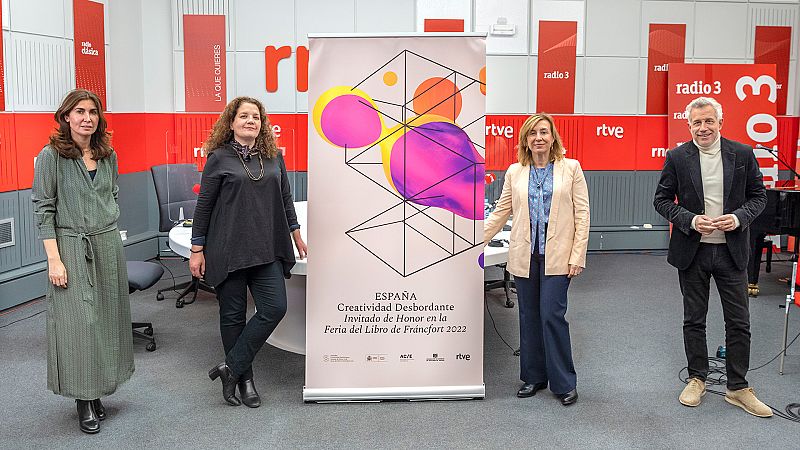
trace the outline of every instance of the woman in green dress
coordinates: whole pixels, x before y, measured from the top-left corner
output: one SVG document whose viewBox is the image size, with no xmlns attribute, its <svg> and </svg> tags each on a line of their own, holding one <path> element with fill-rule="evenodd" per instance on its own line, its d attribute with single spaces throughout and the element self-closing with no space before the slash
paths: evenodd
<svg viewBox="0 0 800 450">
<path fill-rule="evenodd" d="M 49 285 L 47 294 L 48 388 L 57 394 L 76 399 L 80 430 L 96 434 L 106 413 L 100 399 L 114 392 L 120 384 L 129 379 L 134 370 L 131 323 L 126 266 L 121 240 L 117 227 L 119 209 L 117 203 L 118 158 L 111 147 L 100 100 L 94 93 L 80 88 L 68 93 L 54 115 L 58 127 L 36 159 L 32 195 L 37 226 L 47 255 Z"/>
</svg>

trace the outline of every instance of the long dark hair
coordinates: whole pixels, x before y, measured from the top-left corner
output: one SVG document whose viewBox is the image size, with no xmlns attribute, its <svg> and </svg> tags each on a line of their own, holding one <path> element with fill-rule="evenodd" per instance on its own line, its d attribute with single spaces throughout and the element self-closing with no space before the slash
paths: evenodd
<svg viewBox="0 0 800 450">
<path fill-rule="evenodd" d="M 107 131 L 107 123 L 103 113 L 102 104 L 98 96 L 93 92 L 83 89 L 76 89 L 69 92 L 64 98 L 60 106 L 53 115 L 58 127 L 50 137 L 50 144 L 57 152 L 61 156 L 66 158 L 75 159 L 82 157 L 82 151 L 75 143 L 72 138 L 70 124 L 65 118 L 80 101 L 87 100 L 93 101 L 98 111 L 98 119 L 97 128 L 90 138 L 90 148 L 92 155 L 92 159 L 97 160 L 110 156 L 113 152 L 110 142 L 110 135 Z"/>
<path fill-rule="evenodd" d="M 237 111 L 241 104 L 248 103 L 255 105 L 259 110 L 261 117 L 261 128 L 253 147 L 268 158 L 272 158 L 276 156 L 278 151 L 274 136 L 272 132 L 270 123 L 263 105 L 259 100 L 249 97 L 237 97 L 227 105 L 214 125 L 209 137 L 203 145 L 206 154 L 210 154 L 214 151 L 230 141 L 233 137 L 233 132 L 231 127 Z"/>
</svg>

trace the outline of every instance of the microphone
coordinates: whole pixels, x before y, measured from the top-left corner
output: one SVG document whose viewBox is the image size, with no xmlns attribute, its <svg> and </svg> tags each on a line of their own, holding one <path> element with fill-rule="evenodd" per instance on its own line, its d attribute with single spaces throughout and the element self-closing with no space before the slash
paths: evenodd
<svg viewBox="0 0 800 450">
<path fill-rule="evenodd" d="M 765 150 L 773 156 L 779 162 L 795 176 L 795 177 L 800 178 L 800 174 L 797 173 L 794 168 L 793 168 L 785 161 L 781 158 L 779 153 L 776 149 L 767 147 L 760 144 L 758 144 L 753 148 L 756 149 Z"/>
</svg>

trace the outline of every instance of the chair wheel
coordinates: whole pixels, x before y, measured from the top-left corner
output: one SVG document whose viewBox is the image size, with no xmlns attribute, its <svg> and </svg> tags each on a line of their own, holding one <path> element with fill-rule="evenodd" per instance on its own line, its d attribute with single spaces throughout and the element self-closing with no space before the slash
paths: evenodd
<svg viewBox="0 0 800 450">
<path fill-rule="evenodd" d="M 146 350 L 150 352 L 154 351 L 156 350 L 156 346 L 155 342 L 151 342 L 146 345 Z"/>
<path fill-rule="evenodd" d="M 165 297 L 164 297 L 163 293 L 159 292 L 158 292 L 156 297 L 157 301 L 163 301 Z"/>
<path fill-rule="evenodd" d="M 508 308 L 512 308 L 516 305 L 515 304 L 513 300 L 507 300 L 505 304 L 505 307 Z"/>
<path fill-rule="evenodd" d="M 176 301 L 176 308 L 183 308 L 184 304 L 184 301 L 181 299 Z"/>
<path fill-rule="evenodd" d="M 748 295 L 751 297 L 758 297 L 760 290 L 758 284 L 749 284 L 748 287 Z"/>
<path fill-rule="evenodd" d="M 143 333 L 149 336 L 152 336 L 153 334 L 153 329 L 152 327 L 148 327 L 143 330 Z"/>
</svg>

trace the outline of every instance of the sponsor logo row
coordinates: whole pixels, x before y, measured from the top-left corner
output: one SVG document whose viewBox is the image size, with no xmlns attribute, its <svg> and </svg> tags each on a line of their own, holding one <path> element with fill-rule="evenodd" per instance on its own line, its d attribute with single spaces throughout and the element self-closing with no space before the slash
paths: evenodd
<svg viewBox="0 0 800 450">
<path fill-rule="evenodd" d="M 429 353 L 422 355 L 410 353 L 406 353 L 393 356 L 387 354 L 372 353 L 364 355 L 361 360 L 370 363 L 381 363 L 393 361 L 408 362 L 414 361 L 437 362 L 443 362 L 449 359 L 457 361 L 471 361 L 471 354 L 467 353 L 460 353 L 453 355 L 448 358 L 445 354 L 439 353 Z M 356 362 L 356 358 L 348 355 L 326 354 L 323 357 L 323 362 L 328 363 L 349 363 Z"/>
</svg>

